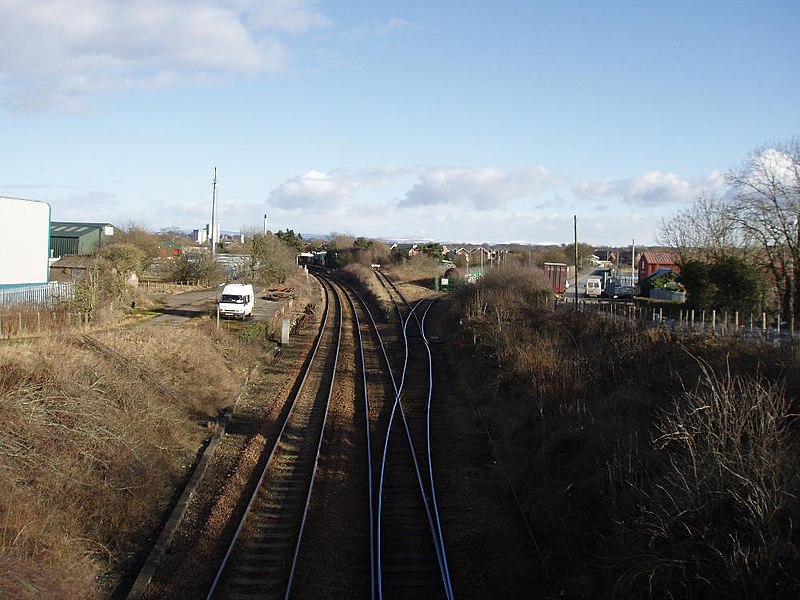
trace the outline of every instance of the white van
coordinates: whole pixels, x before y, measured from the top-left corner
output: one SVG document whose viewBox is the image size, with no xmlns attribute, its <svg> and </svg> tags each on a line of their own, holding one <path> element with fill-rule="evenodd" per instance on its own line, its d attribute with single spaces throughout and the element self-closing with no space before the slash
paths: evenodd
<svg viewBox="0 0 800 600">
<path fill-rule="evenodd" d="M 588 277 L 586 284 L 586 297 L 592 297 L 597 298 L 601 296 L 602 292 L 602 285 L 600 277 Z"/>
<path fill-rule="evenodd" d="M 251 315 L 254 307 L 254 293 L 252 284 L 244 284 L 233 283 L 225 285 L 223 289 L 219 302 L 219 314 L 224 317 L 238 318 L 242 320 Z"/>
</svg>

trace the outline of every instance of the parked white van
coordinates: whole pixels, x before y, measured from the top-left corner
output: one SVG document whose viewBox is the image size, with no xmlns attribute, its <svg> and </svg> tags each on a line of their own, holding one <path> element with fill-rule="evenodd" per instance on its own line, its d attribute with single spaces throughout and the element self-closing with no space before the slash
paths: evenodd
<svg viewBox="0 0 800 600">
<path fill-rule="evenodd" d="M 596 277 L 588 277 L 586 284 L 586 288 L 585 292 L 587 297 L 593 297 L 597 298 L 601 296 L 602 292 L 602 284 L 600 278 Z"/>
<path fill-rule="evenodd" d="M 219 302 L 219 314 L 224 317 L 238 318 L 243 320 L 252 314 L 254 303 L 254 295 L 253 286 L 250 284 L 231 283 L 226 285 L 223 289 Z"/>
</svg>

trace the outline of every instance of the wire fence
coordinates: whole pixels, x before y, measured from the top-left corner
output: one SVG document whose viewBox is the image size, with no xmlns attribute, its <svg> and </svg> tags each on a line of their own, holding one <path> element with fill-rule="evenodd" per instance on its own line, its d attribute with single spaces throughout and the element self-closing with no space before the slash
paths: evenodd
<svg viewBox="0 0 800 600">
<path fill-rule="evenodd" d="M 210 282 L 202 280 L 192 280 L 173 282 L 152 281 L 146 280 L 138 283 L 138 288 L 146 292 L 182 292 L 191 291 L 195 289 L 205 289 L 211 286 Z"/>
<path fill-rule="evenodd" d="M 64 301 L 73 300 L 75 292 L 75 282 L 50 282 L 52 283 L 16 288 L 0 289 L 0 309 L 17 306 L 53 307 Z"/>
<path fill-rule="evenodd" d="M 590 302 L 582 301 L 578 303 L 578 310 L 587 313 L 597 313 L 667 331 L 677 335 L 739 338 L 776 344 L 794 343 L 797 335 L 792 322 L 778 312 L 742 313 L 738 311 L 707 309 L 693 309 L 674 306 L 657 306 L 610 300 L 606 301 Z M 566 301 L 562 305 L 567 308 L 574 309 L 574 302 Z"/>
<path fill-rule="evenodd" d="M 71 330 L 77 328 L 88 328 L 89 324 L 97 322 L 99 318 L 106 318 L 113 308 L 109 307 L 102 309 L 95 315 L 83 312 L 75 312 L 66 305 L 59 307 L 46 308 L 26 307 L 5 308 L 0 310 L 0 338 L 8 339 L 33 336 L 48 332 Z"/>
</svg>

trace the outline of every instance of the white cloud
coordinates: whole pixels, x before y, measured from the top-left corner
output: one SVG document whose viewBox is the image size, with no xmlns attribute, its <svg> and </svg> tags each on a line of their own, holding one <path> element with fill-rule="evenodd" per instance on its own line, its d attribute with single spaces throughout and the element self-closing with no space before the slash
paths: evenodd
<svg viewBox="0 0 800 600">
<path fill-rule="evenodd" d="M 747 184 L 758 190 L 768 190 L 774 188 L 781 188 L 785 190 L 791 190 L 796 189 L 800 180 L 800 163 L 790 154 L 779 149 L 770 148 L 762 151 L 752 158 L 750 167 L 745 178 Z"/>
<path fill-rule="evenodd" d="M 288 210 L 307 210 L 311 208 L 331 211 L 339 209 L 363 190 L 374 189 L 386 189 L 399 179 L 414 175 L 418 169 L 414 167 L 400 168 L 389 166 L 383 166 L 372 169 L 355 171 L 337 169 L 328 173 L 312 170 L 287 180 L 268 194 L 267 206 Z"/>
<path fill-rule="evenodd" d="M 344 40 L 351 43 L 356 43 L 369 38 L 381 37 L 385 37 L 399 30 L 414 28 L 414 24 L 410 21 L 399 17 L 392 17 L 388 20 L 383 22 L 372 23 L 364 25 L 346 32 L 342 35 Z"/>
<path fill-rule="evenodd" d="M 259 27 L 270 29 L 275 29 L 293 33 L 302 33 L 314 28 L 328 26 L 330 22 L 319 8 L 319 2 L 315 0 L 285 0 L 278 2 L 265 2 L 261 0 L 252 0 L 240 3 L 247 6 L 248 17 L 247 22 Z"/>
<path fill-rule="evenodd" d="M 337 205 L 351 197 L 356 190 L 362 185 L 356 178 L 344 175 L 328 174 L 312 170 L 288 180 L 270 192 L 268 202 L 269 206 L 285 209 L 292 209 L 327 208 L 331 210 Z"/>
<path fill-rule="evenodd" d="M 432 169 L 419 173 L 419 181 L 406 195 L 400 205 L 407 206 L 453 205 L 483 210 L 506 207 L 510 201 L 523 198 L 528 199 L 538 195 L 546 189 L 561 183 L 560 178 L 556 176 L 547 168 L 539 166 L 526 169 L 507 171 L 495 168 L 467 169 Z"/>
<path fill-rule="evenodd" d="M 599 181 L 582 181 L 573 186 L 574 194 L 581 198 L 614 197 L 627 203 L 639 206 L 657 206 L 690 202 L 705 192 L 710 193 L 721 189 L 725 186 L 724 175 L 720 172 L 713 172 L 701 180 L 692 181 L 681 177 L 673 173 L 664 173 L 657 171 L 651 171 L 633 178 L 616 180 L 609 178 Z"/>
<path fill-rule="evenodd" d="M 283 70 L 288 62 L 289 52 L 276 35 L 301 33 L 328 23 L 313 0 L 280 0 L 267 3 L 237 0 L 215 0 L 187 3 L 180 0 L 44 0 L 4 0 L 0 6 L 0 92 L 5 102 L 23 110 L 66 104 L 76 106 L 89 94 L 133 88 L 149 88 L 209 78 L 213 74 L 256 74 Z"/>
</svg>

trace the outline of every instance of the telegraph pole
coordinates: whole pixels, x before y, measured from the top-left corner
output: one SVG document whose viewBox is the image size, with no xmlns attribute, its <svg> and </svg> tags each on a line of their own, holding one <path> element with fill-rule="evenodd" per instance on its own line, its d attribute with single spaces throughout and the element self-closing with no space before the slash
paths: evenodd
<svg viewBox="0 0 800 600">
<path fill-rule="evenodd" d="M 216 235 L 217 225 L 216 221 L 217 207 L 217 170 L 215 166 L 214 171 L 214 176 L 212 184 L 212 204 L 211 227 L 210 237 L 211 241 L 211 255 L 216 256 L 216 242 L 217 244 Z"/>
<path fill-rule="evenodd" d="M 577 221 L 577 215 L 574 215 L 574 240 L 575 266 L 574 281 L 575 309 L 577 313 L 578 307 L 578 254 Z"/>
</svg>

